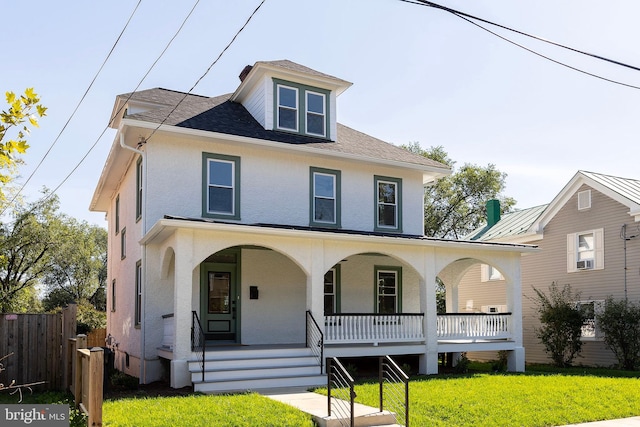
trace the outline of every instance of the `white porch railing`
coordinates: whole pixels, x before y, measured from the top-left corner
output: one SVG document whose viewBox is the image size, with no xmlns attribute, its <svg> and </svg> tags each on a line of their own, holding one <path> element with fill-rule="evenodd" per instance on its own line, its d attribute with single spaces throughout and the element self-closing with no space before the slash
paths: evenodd
<svg viewBox="0 0 640 427">
<path fill-rule="evenodd" d="M 437 316 L 437 336 L 439 340 L 454 339 L 506 339 L 511 338 L 511 313 L 488 314 L 484 313 L 475 313 L 471 314 L 463 313 L 455 313 L 451 314 L 443 314 Z"/>
<path fill-rule="evenodd" d="M 338 314 L 325 316 L 325 344 L 348 343 L 370 343 L 393 342 L 412 342 L 425 340 L 423 325 L 424 314 L 420 313 L 413 314 Z"/>
<path fill-rule="evenodd" d="M 173 317 L 174 317 L 173 313 L 169 314 L 162 315 L 163 323 L 163 336 L 161 344 L 162 348 L 167 348 L 173 350 L 173 346 L 175 331 L 174 321 Z"/>
</svg>

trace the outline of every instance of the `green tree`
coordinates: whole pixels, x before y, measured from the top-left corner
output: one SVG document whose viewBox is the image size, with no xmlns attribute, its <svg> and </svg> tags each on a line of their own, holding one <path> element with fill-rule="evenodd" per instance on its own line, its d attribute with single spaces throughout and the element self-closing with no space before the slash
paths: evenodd
<svg viewBox="0 0 640 427">
<path fill-rule="evenodd" d="M 424 232 L 426 236 L 458 239 L 468 234 L 486 222 L 486 202 L 491 199 L 499 199 L 501 207 L 501 213 L 509 212 L 515 204 L 515 199 L 502 195 L 506 184 L 506 174 L 497 169 L 492 163 L 484 167 L 466 163 L 458 170 L 454 169 L 455 163 L 441 145 L 424 150 L 419 143 L 415 142 L 401 147 L 412 152 L 442 163 L 450 167 L 454 170 L 451 175 L 440 179 L 434 184 L 425 188 Z"/>
<path fill-rule="evenodd" d="M 104 290 L 106 278 L 107 244 L 107 233 L 104 228 L 60 214 L 56 245 L 49 253 L 50 260 L 48 268 L 44 271 L 42 281 L 46 287 L 47 294 L 44 300 L 45 309 L 49 310 L 64 306 L 73 300 L 77 302 L 84 301 L 91 302 L 97 310 L 105 310 Z"/>
<path fill-rule="evenodd" d="M 1 187 L 9 183 L 15 175 L 16 169 L 16 165 L 21 163 L 20 154 L 24 154 L 29 146 L 26 139 L 30 132 L 30 126 L 34 127 L 38 127 L 38 118 L 45 116 L 47 108 L 40 103 L 40 98 L 35 92 L 33 88 L 27 88 L 23 94 L 18 96 L 13 92 L 6 92 L 5 96 L 8 107 L 0 112 L 0 196 L 5 197 Z M 10 137 L 10 133 L 15 135 Z"/>
<path fill-rule="evenodd" d="M 608 297 L 605 302 L 603 313 L 597 313 L 596 318 L 600 329 L 604 335 L 604 342 L 611 349 L 615 355 L 621 368 L 628 370 L 634 370 L 640 368 L 640 305 L 636 303 L 625 300 L 621 300 L 615 301 L 612 297 Z"/>
<path fill-rule="evenodd" d="M 35 203 L 24 206 L 20 204 L 15 206 L 10 213 L 12 221 L 0 224 L 0 312 L 6 312 L 23 311 L 25 298 L 29 291 L 43 276 L 50 264 L 49 251 L 58 244 L 55 236 L 57 227 L 56 211 L 58 207 L 58 199 L 54 196 Z"/>
<path fill-rule="evenodd" d="M 535 301 L 542 326 L 536 329 L 536 334 L 545 347 L 545 351 L 550 355 L 555 365 L 561 367 L 571 366 L 572 362 L 580 353 L 582 348 L 581 333 L 586 316 L 583 308 L 575 304 L 579 299 L 579 293 L 574 294 L 567 283 L 561 290 L 554 281 L 550 286 L 548 295 L 538 289 L 534 288 L 536 295 Z"/>
</svg>

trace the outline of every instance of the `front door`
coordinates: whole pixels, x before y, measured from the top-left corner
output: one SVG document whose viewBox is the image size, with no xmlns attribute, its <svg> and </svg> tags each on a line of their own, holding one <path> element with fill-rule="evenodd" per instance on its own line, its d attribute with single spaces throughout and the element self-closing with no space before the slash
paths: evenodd
<svg viewBox="0 0 640 427">
<path fill-rule="evenodd" d="M 201 309 L 204 332 L 208 340 L 225 340 L 236 341 L 238 302 L 236 268 L 235 264 L 207 264 L 203 264 L 201 287 L 202 304 Z"/>
</svg>

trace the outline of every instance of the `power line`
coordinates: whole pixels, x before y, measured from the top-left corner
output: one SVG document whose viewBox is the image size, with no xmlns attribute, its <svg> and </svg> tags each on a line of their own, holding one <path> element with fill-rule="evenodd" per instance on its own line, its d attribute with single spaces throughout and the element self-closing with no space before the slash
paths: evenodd
<svg viewBox="0 0 640 427">
<path fill-rule="evenodd" d="M 139 0 L 127 21 L 100 67 L 88 86 L 80 100 L 60 131 L 39 162 L 26 180 L 8 203 L 7 206 L 11 205 L 21 193 L 26 186 L 31 180 L 60 138 L 62 134 L 66 129 L 70 122 L 73 118 L 81 105 L 112 54 L 140 5 L 143 0 Z M 0 212 L 0 217 L 4 214 L 6 207 Z"/>
<path fill-rule="evenodd" d="M 640 87 L 608 78 L 592 73 L 586 71 L 551 58 L 501 35 L 473 21 L 476 20 L 501 28 L 559 47 L 594 58 L 635 70 L 640 71 L 639 67 L 628 64 L 622 62 L 586 52 L 567 46 L 502 25 L 462 12 L 425 0 L 398 0 L 400 1 L 421 6 L 430 7 L 443 10 L 450 13 L 459 18 L 464 20 L 497 37 L 527 51 L 557 64 L 587 75 L 612 83 L 635 89 L 640 89 Z"/>
<path fill-rule="evenodd" d="M 212 68 L 220 59 L 223 55 L 235 41 L 238 36 L 245 28 L 265 2 L 267 0 L 262 0 L 259 4 L 250 15 L 242 26 L 235 34 L 227 45 L 223 49 L 219 54 L 216 59 L 212 62 L 204 73 L 204 74 L 200 76 L 191 88 L 180 100 L 173 108 L 165 117 L 161 122 L 151 133 L 147 139 L 148 141 L 173 113 L 186 98 L 195 88 L 205 76 L 209 73 Z"/>
</svg>

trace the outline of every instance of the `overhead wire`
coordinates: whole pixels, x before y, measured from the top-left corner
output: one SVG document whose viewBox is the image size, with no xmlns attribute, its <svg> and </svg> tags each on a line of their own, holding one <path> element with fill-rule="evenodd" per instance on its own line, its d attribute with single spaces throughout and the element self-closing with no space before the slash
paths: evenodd
<svg viewBox="0 0 640 427">
<path fill-rule="evenodd" d="M 574 48 L 546 39 L 536 36 L 481 18 L 425 0 L 398 0 L 406 3 L 439 9 L 448 12 L 461 19 L 503 40 L 538 56 L 562 66 L 589 76 L 596 78 L 615 84 L 635 89 L 640 89 L 640 86 L 638 86 L 601 76 L 567 64 L 540 53 L 495 32 L 490 30 L 474 21 L 476 20 L 510 31 L 528 37 L 587 56 L 621 66 L 635 70 L 640 71 L 640 67 L 638 67 L 615 60 L 598 55 L 590 53 Z"/>
<path fill-rule="evenodd" d="M 25 182 L 21 184 L 18 190 L 4 208 L 0 212 L 0 216 L 2 216 L 6 210 L 6 208 L 12 204 L 31 180 L 52 150 L 84 101 L 87 95 L 113 53 L 121 38 L 128 27 L 133 17 L 141 4 L 142 0 L 139 0 L 112 46 L 110 50 L 79 101 L 54 140 L 49 147 L 34 169 L 28 177 Z"/>
</svg>

